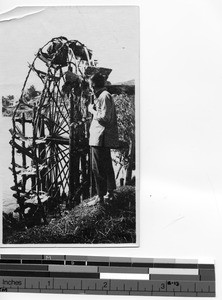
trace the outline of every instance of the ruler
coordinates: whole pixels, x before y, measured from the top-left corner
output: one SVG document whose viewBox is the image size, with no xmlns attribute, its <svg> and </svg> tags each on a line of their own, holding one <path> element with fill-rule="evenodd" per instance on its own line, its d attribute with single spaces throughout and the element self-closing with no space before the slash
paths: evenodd
<svg viewBox="0 0 222 300">
<path fill-rule="evenodd" d="M 152 296 L 171 296 L 204 297 L 215 297 L 215 268 L 214 263 L 204 263 L 199 260 L 177 259 L 134 258 L 124 257 L 79 256 L 59 255 L 24 255 L 2 254 L 0 257 L 0 292 L 54 293 L 75 294 L 131 295 Z"/>
</svg>

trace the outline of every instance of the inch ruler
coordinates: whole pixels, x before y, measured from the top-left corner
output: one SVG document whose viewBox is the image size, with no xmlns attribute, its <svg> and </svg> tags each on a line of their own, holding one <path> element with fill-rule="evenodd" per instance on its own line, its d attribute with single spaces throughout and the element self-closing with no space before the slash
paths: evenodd
<svg viewBox="0 0 222 300">
<path fill-rule="evenodd" d="M 0 292 L 7 292 L 49 293 L 80 294 L 129 295 L 154 296 L 215 297 L 215 267 L 213 262 L 204 263 L 198 260 L 178 259 L 163 259 L 141 258 L 115 257 L 88 256 L 44 255 L 24 255 L 2 254 L 0 257 Z"/>
</svg>

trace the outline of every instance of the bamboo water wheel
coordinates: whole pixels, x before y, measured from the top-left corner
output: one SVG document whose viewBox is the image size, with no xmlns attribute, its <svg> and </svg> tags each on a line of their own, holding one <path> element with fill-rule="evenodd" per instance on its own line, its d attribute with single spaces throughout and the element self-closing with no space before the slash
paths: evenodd
<svg viewBox="0 0 222 300">
<path fill-rule="evenodd" d="M 87 110 L 91 95 L 87 80 L 95 72 L 102 72 L 107 79 L 112 70 L 97 67 L 97 62 L 93 60 L 92 53 L 85 45 L 75 40 L 69 40 L 63 36 L 51 40 L 40 48 L 33 61 L 29 66 L 29 70 L 24 83 L 19 101 L 15 109 L 12 121 L 13 127 L 11 131 L 12 137 L 10 143 L 12 147 L 12 170 L 14 181 L 14 185 L 11 189 L 15 191 L 14 195 L 19 205 L 18 211 L 21 218 L 25 220 L 29 217 L 39 213 L 46 223 L 45 208 L 45 203 L 51 203 L 48 208 L 57 207 L 63 200 L 70 208 L 90 195 L 90 190 L 93 186 L 90 171 L 90 159 L 88 143 L 88 131 L 90 120 Z M 28 101 L 26 95 L 26 90 L 35 76 L 42 85 L 41 93 L 33 99 Z"/>
</svg>

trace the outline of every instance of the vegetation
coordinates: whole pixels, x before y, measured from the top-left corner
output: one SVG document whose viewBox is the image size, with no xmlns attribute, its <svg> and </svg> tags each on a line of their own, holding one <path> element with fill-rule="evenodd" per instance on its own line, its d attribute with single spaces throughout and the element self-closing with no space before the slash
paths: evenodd
<svg viewBox="0 0 222 300">
<path fill-rule="evenodd" d="M 24 95 L 25 100 L 28 102 L 39 95 L 40 95 L 40 92 L 36 90 L 37 89 L 33 86 L 35 85 L 31 85 L 26 91 Z"/>
<path fill-rule="evenodd" d="M 14 108 L 14 95 L 10 95 L 6 96 L 2 96 L 2 115 L 5 117 L 11 117 L 13 116 Z M 40 92 L 36 90 L 36 89 L 33 84 L 25 91 L 24 96 L 24 98 L 27 103 L 29 102 L 39 95 L 40 95 Z M 18 115 L 19 116 L 22 112 L 26 112 L 27 115 L 26 116 L 27 118 L 31 117 L 32 113 L 31 111 L 27 111 L 27 109 L 26 108 L 21 106 L 21 108 L 17 111 Z"/>
<path fill-rule="evenodd" d="M 97 204 L 93 204 L 94 199 L 89 199 L 84 201 L 79 205 L 70 211 L 62 210 L 62 218 L 51 218 L 48 225 L 35 226 L 25 230 L 24 226 L 18 221 L 12 220 L 8 217 L 3 218 L 3 244 L 53 244 L 57 243 L 62 244 L 93 244 L 128 243 L 136 243 L 135 200 L 135 188 L 128 186 L 117 188 L 114 201 L 103 206 L 98 203 Z"/>
<path fill-rule="evenodd" d="M 9 116 L 11 117 L 13 113 L 13 111 L 12 106 L 14 101 L 14 97 L 13 95 L 9 95 L 5 97 L 3 95 L 2 98 L 2 115 L 5 116 Z"/>
<path fill-rule="evenodd" d="M 120 165 L 119 173 L 122 167 L 127 170 L 126 179 L 125 184 L 129 185 L 132 184 L 132 172 L 135 168 L 135 100 L 134 95 L 130 96 L 123 94 L 114 96 L 114 99 L 117 111 L 117 118 L 119 133 L 119 139 L 127 143 L 127 147 L 123 147 L 118 150 L 117 162 L 115 162 Z"/>
</svg>

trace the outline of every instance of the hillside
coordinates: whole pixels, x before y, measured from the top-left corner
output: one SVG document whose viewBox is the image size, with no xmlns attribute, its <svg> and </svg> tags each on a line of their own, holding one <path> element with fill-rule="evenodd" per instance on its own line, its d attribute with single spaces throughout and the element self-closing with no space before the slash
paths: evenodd
<svg viewBox="0 0 222 300">
<path fill-rule="evenodd" d="M 3 243 L 6 244 L 107 244 L 130 243 L 136 243 L 135 198 L 135 188 L 131 186 L 125 186 L 117 189 L 115 194 L 116 196 L 116 200 L 103 206 L 98 203 L 95 203 L 94 198 L 83 201 L 82 203 L 70 211 L 62 211 L 62 218 L 51 218 L 48 225 L 37 226 L 27 229 L 21 228 L 21 224 L 16 224 L 16 221 L 6 217 L 3 218 L 4 225 L 3 236 Z M 20 226 L 21 230 L 17 230 Z"/>
<path fill-rule="evenodd" d="M 130 85 L 135 85 L 135 80 L 133 79 L 131 80 L 130 80 L 123 82 L 116 83 L 113 85 L 127 85 L 132 86 Z"/>
</svg>

